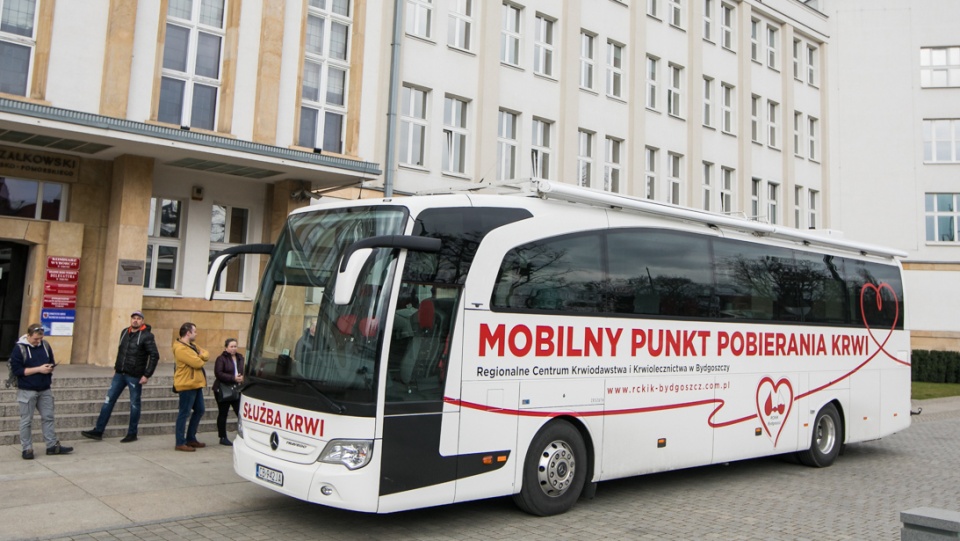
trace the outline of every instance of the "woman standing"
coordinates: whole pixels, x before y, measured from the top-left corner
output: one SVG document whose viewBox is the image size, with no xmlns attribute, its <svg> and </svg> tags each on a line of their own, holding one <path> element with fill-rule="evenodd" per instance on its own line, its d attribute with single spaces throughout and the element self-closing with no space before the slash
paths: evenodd
<svg viewBox="0 0 960 541">
<path fill-rule="evenodd" d="M 237 352 L 237 339 L 229 338 L 225 341 L 223 353 L 215 360 L 215 376 L 216 380 L 213 388 L 219 411 L 217 419 L 217 427 L 221 445 L 232 446 L 232 442 L 227 438 L 226 423 L 229 409 L 232 407 L 235 413 L 239 418 L 239 410 L 240 398 L 238 393 L 233 399 L 224 400 L 221 386 L 232 386 L 242 384 L 243 380 L 243 355 Z"/>
</svg>

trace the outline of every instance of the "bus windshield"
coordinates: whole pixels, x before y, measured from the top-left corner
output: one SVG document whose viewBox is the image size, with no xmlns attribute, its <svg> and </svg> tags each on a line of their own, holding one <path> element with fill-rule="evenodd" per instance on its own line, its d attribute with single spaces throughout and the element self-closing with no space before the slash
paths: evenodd
<svg viewBox="0 0 960 541">
<path fill-rule="evenodd" d="M 383 333 L 382 326 L 397 258 L 391 249 L 375 249 L 361 271 L 351 301 L 345 305 L 335 305 L 332 299 L 339 264 L 344 250 L 358 240 L 375 236 L 401 234 L 408 215 L 403 207 L 371 206 L 317 211 L 292 215 L 287 222 L 264 274 L 254 313 L 248 363 L 249 374 L 260 379 L 294 383 L 328 399 L 336 412 L 341 410 L 340 402 L 372 403 L 375 399 L 377 360 Z"/>
</svg>

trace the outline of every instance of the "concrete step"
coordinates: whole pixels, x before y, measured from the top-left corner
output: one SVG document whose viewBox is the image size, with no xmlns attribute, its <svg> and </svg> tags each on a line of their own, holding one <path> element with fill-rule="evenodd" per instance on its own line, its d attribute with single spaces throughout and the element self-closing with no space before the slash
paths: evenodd
<svg viewBox="0 0 960 541">
<path fill-rule="evenodd" d="M 68 366 L 56 371 L 52 386 L 55 399 L 55 419 L 58 438 L 65 441 L 81 439 L 80 432 L 94 427 L 113 375 L 113 371 L 107 368 L 87 367 L 76 368 Z M 156 374 L 143 388 L 141 398 L 141 416 L 137 432 L 142 435 L 169 434 L 173 436 L 179 401 L 178 395 L 172 392 L 173 376 Z M 16 400 L 17 390 L 0 387 L 0 445 L 19 443 L 19 407 Z M 124 391 L 115 406 L 104 437 L 121 437 L 126 434 L 129 417 L 129 391 Z M 209 386 L 204 392 L 205 414 L 199 427 L 198 432 L 216 432 L 215 420 L 219 410 Z M 34 442 L 43 442 L 39 414 L 35 412 L 32 431 Z M 236 418 L 232 413 L 227 428 L 234 431 Z"/>
</svg>

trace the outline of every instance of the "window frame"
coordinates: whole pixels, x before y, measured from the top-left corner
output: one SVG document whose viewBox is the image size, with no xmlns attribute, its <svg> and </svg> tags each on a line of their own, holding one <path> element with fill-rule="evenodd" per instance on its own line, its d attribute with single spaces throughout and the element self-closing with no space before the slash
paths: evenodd
<svg viewBox="0 0 960 541">
<path fill-rule="evenodd" d="M 815 162 L 819 162 L 820 158 L 819 135 L 819 121 L 817 118 L 807 115 L 807 123 L 808 131 L 807 135 L 808 139 L 808 159 Z"/>
<path fill-rule="evenodd" d="M 767 23 L 766 28 L 766 66 L 775 70 L 779 70 L 779 36 L 780 30 L 772 24 Z"/>
<path fill-rule="evenodd" d="M 468 150 L 469 130 L 467 125 L 469 118 L 469 100 L 465 100 L 456 96 L 446 95 L 444 99 L 444 111 L 443 126 L 444 146 L 441 170 L 445 173 L 460 175 L 466 175 L 468 164 Z M 459 167 L 450 167 L 451 163 L 456 163 Z M 455 111 L 459 111 L 459 114 L 451 114 Z M 459 116 L 459 124 L 456 123 Z"/>
<path fill-rule="evenodd" d="M 604 183 L 604 190 L 614 193 L 621 193 L 623 188 L 621 180 L 622 179 L 623 139 L 613 137 L 608 135 L 605 139 Z"/>
<path fill-rule="evenodd" d="M 702 189 L 703 197 L 702 206 L 704 211 L 710 212 L 713 194 L 712 180 L 714 164 L 707 161 L 703 161 L 702 180 Z"/>
<path fill-rule="evenodd" d="M 470 52 L 472 48 L 473 8 L 474 0 L 452 0 L 449 2 L 448 21 L 447 45 L 452 48 L 459 50 Z"/>
<path fill-rule="evenodd" d="M 186 228 L 187 205 L 184 199 L 153 195 L 151 199 L 151 213 L 148 221 L 155 227 L 150 228 L 148 223 L 147 240 L 147 253 L 150 257 L 145 257 L 144 281 L 143 286 L 144 294 L 156 293 L 167 294 L 179 294 L 181 290 L 184 249 L 184 232 Z M 168 288 L 156 287 L 156 277 L 159 265 L 157 264 L 160 248 L 175 248 L 176 256 L 172 271 L 172 287 Z M 163 206 L 166 201 L 177 202 L 179 206 L 178 214 L 177 237 L 166 237 L 159 234 L 162 229 L 162 220 Z"/>
<path fill-rule="evenodd" d="M 735 169 L 728 167 L 721 166 L 721 173 L 719 189 L 720 195 L 720 212 L 724 214 L 730 214 L 736 211 L 734 209 L 736 183 L 735 174 Z"/>
<path fill-rule="evenodd" d="M 580 36 L 580 89 L 591 91 L 595 91 L 595 78 L 596 64 L 595 60 L 596 50 L 596 35 L 581 29 Z"/>
<path fill-rule="evenodd" d="M 735 7 L 722 1 L 721 4 L 720 18 L 721 28 L 721 47 L 729 51 L 735 52 L 734 26 L 736 21 L 735 16 Z"/>
<path fill-rule="evenodd" d="M 729 134 L 735 134 L 736 121 L 734 116 L 735 110 L 734 108 L 736 103 L 735 96 L 735 86 L 721 82 L 721 113 L 722 117 L 721 124 L 721 132 Z"/>
<path fill-rule="evenodd" d="M 307 13 L 308 21 L 311 17 L 323 20 L 321 51 L 318 53 L 305 46 L 303 60 L 300 66 L 301 72 L 301 84 L 298 127 L 296 136 L 298 146 L 323 150 L 342 154 L 345 143 L 346 121 L 348 106 L 351 57 L 350 38 L 353 30 L 351 16 L 336 12 L 331 4 L 323 9 L 311 5 L 307 2 Z M 346 34 L 344 58 L 339 58 L 331 53 L 334 34 L 334 24 L 344 28 Z M 307 64 L 318 66 L 317 100 L 310 99 L 305 91 L 307 84 Z M 330 100 L 331 74 L 334 70 L 343 74 L 343 86 L 341 95 L 342 105 Z M 327 137 L 333 135 L 333 126 L 328 126 L 328 115 L 340 116 L 337 148 L 328 148 Z M 304 115 L 309 112 L 315 114 L 314 127 L 309 139 L 305 139 Z"/>
<path fill-rule="evenodd" d="M 670 189 L 668 195 L 668 202 L 675 205 L 682 205 L 683 193 L 682 194 L 683 182 L 683 161 L 684 157 L 682 154 L 674 152 L 668 152 L 667 176 Z"/>
<path fill-rule="evenodd" d="M 434 8 L 432 0 L 405 0 L 406 13 L 404 15 L 404 30 L 406 35 L 432 41 L 433 25 L 433 10 Z M 419 27 L 423 24 L 427 25 L 425 29 Z M 425 14 L 425 18 L 421 16 Z"/>
<path fill-rule="evenodd" d="M 673 63 L 669 63 L 668 68 L 669 76 L 668 76 L 667 99 L 667 114 L 681 119 L 684 118 L 682 109 L 683 103 L 683 94 L 682 85 L 684 73 L 684 67 Z"/>
<path fill-rule="evenodd" d="M 577 183 L 578 186 L 585 187 L 592 187 L 594 159 L 593 157 L 595 132 L 580 128 L 578 131 Z"/>
<path fill-rule="evenodd" d="M 926 192 L 924 196 L 925 202 L 924 208 L 925 226 L 925 244 L 932 245 L 954 245 L 960 243 L 960 232 L 957 231 L 960 224 L 960 193 L 940 192 Z M 943 219 L 950 220 L 950 230 L 951 239 L 941 240 L 943 236 L 940 225 Z M 940 196 L 951 195 L 951 204 L 953 208 L 948 210 L 939 210 Z M 933 240 L 929 240 L 932 232 Z"/>
<path fill-rule="evenodd" d="M 534 20 L 533 65 L 534 74 L 545 77 L 551 78 L 555 78 L 554 67 L 554 56 L 556 51 L 554 43 L 555 37 L 555 33 L 554 28 L 555 20 L 537 12 Z"/>
<path fill-rule="evenodd" d="M 520 114 L 515 112 L 506 110 L 501 108 L 498 112 L 497 161 L 497 176 L 498 180 L 515 180 L 518 176 L 518 153 L 519 144 Z M 504 129 L 505 124 L 505 120 L 509 120 L 510 130 L 510 134 L 506 133 Z M 509 164 L 504 162 L 508 155 L 507 150 L 509 150 Z M 513 135 L 512 139 L 509 135 Z"/>
<path fill-rule="evenodd" d="M 500 59 L 501 63 L 511 66 L 520 68 L 520 64 L 523 26 L 522 17 L 523 8 L 508 2 L 502 3 L 501 32 L 501 44 Z M 507 57 L 510 51 L 509 44 L 513 44 L 512 56 Z M 516 28 L 510 28 L 509 24 L 511 21 L 515 23 Z"/>
<path fill-rule="evenodd" d="M 651 200 L 656 200 L 656 196 L 658 180 L 657 175 L 657 162 L 659 150 L 655 147 L 645 146 L 645 189 L 644 198 Z"/>
<path fill-rule="evenodd" d="M 34 72 L 34 63 L 37 45 L 37 28 L 39 21 L 39 2 L 34 0 L 32 5 L 33 9 L 33 18 L 30 29 L 30 35 L 26 36 L 12 32 L 0 32 L 0 41 L 10 46 L 21 47 L 27 49 L 26 67 L 26 72 L 22 74 L 23 78 L 23 87 L 21 92 L 19 87 L 17 88 L 7 87 L 8 81 L 0 81 L 0 87 L 4 93 L 18 96 L 27 97 L 30 95 Z M 0 2 L 1 8 L 3 2 Z M 20 75 L 19 71 L 16 75 Z"/>
<path fill-rule="evenodd" d="M 624 62 L 625 46 L 612 40 L 607 40 L 607 64 L 606 91 L 607 97 L 623 100 L 624 92 Z"/>
<path fill-rule="evenodd" d="M 779 138 L 780 126 L 779 120 L 780 104 L 771 100 L 767 100 L 767 146 L 771 148 L 778 149 L 780 148 Z"/>
<path fill-rule="evenodd" d="M 398 165 L 419 168 L 426 168 L 428 143 L 428 114 L 430 103 L 430 91 L 413 85 L 406 84 L 401 86 L 400 105 L 400 141 L 398 147 Z M 414 100 L 422 94 L 422 117 L 416 117 L 416 106 Z M 416 139 L 410 136 L 415 134 L 416 129 L 420 131 L 420 145 L 418 152 L 411 143 Z M 414 153 L 419 153 L 420 163 L 415 163 L 411 160 Z"/>
<path fill-rule="evenodd" d="M 703 118 L 702 122 L 704 127 L 714 128 L 713 121 L 713 90 L 714 78 L 704 75 L 703 80 L 704 84 L 703 89 Z"/>
<path fill-rule="evenodd" d="M 164 41 L 161 53 L 160 82 L 156 121 L 165 123 L 212 131 L 216 131 L 219 118 L 219 107 L 222 95 L 224 48 L 226 40 L 226 20 L 231 0 L 223 0 L 223 10 L 220 27 L 215 27 L 201 22 L 202 1 L 192 2 L 191 19 L 187 20 L 170 14 L 169 5 L 167 13 L 163 15 L 164 19 Z M 218 39 L 219 46 L 217 64 L 217 78 L 196 73 L 200 38 L 201 34 L 212 36 Z M 165 66 L 164 61 L 168 46 L 172 43 L 171 38 L 170 27 L 177 27 L 187 31 L 184 55 L 185 59 L 184 71 Z M 216 92 L 212 109 L 212 118 L 209 125 L 197 125 L 201 121 L 194 118 L 194 104 L 197 86 L 211 88 Z M 175 81 L 181 83 L 179 120 L 175 123 L 166 117 L 161 118 L 165 95 L 163 80 Z"/>
<path fill-rule="evenodd" d="M 248 207 L 243 207 L 215 202 L 211 204 L 211 216 L 215 205 L 225 208 L 224 236 L 225 242 L 216 242 L 209 238 L 209 251 L 212 253 L 221 251 L 227 248 L 248 243 L 252 232 L 252 209 Z M 240 256 L 227 265 L 220 277 L 220 281 L 216 284 L 215 291 L 220 294 L 221 298 L 227 298 L 235 296 L 246 298 L 250 297 L 246 284 L 250 267 L 245 256 Z M 242 239 L 237 242 L 230 242 L 229 238 L 232 222 L 232 212 L 235 208 L 246 211 L 246 226 Z M 239 291 L 227 291 L 223 289 L 228 276 L 228 270 L 231 265 L 240 265 Z M 211 219 L 211 226 L 214 224 Z"/>
<path fill-rule="evenodd" d="M 646 59 L 646 108 L 651 110 L 658 111 L 657 106 L 657 97 L 659 85 L 658 81 L 659 73 L 659 58 L 647 55 Z"/>
<path fill-rule="evenodd" d="M 942 46 L 938 47 L 920 47 L 920 88 L 953 88 L 960 87 L 960 46 Z M 935 77 L 942 72 L 943 84 L 935 84 Z M 944 62 L 935 61 L 939 51 L 943 51 Z"/>
<path fill-rule="evenodd" d="M 531 133 L 531 178 L 545 180 L 549 180 L 552 174 L 551 161 L 552 152 L 551 147 L 553 122 L 539 117 L 532 118 Z"/>
</svg>

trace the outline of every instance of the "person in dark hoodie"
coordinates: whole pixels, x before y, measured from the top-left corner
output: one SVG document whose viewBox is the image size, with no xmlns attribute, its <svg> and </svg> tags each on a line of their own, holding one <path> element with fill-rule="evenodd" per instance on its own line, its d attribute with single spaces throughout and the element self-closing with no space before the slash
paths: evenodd
<svg viewBox="0 0 960 541">
<path fill-rule="evenodd" d="M 101 440 L 107 424 L 117 401 L 125 388 L 130 390 L 130 415 L 128 429 L 125 437 L 121 439 L 122 444 L 138 440 L 138 427 L 141 411 L 141 395 L 142 387 L 154 373 L 159 359 L 159 353 L 150 326 L 144 323 L 144 317 L 141 311 L 136 311 L 131 314 L 130 326 L 121 331 L 115 367 L 115 373 L 95 426 L 92 430 L 80 432 L 85 437 L 96 440 Z"/>
<path fill-rule="evenodd" d="M 18 389 L 17 398 L 20 414 L 20 424 L 19 429 L 22 448 L 22 458 L 26 460 L 35 459 L 32 443 L 32 428 L 33 412 L 35 408 L 40 412 L 43 437 L 46 443 L 46 455 L 70 454 L 74 448 L 61 445 L 55 434 L 54 407 L 54 398 L 51 389 L 52 375 L 56 362 L 51 348 L 43 339 L 44 333 L 42 325 L 34 323 L 30 325 L 14 347 L 9 360 L 13 375 L 18 376 Z"/>
</svg>

